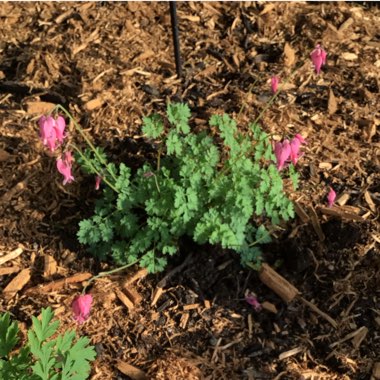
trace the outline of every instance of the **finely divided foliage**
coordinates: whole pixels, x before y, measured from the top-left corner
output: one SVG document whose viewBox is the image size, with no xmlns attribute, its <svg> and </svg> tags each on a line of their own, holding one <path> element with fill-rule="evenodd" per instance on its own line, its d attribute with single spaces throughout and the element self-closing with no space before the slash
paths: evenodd
<svg viewBox="0 0 380 380">
<path fill-rule="evenodd" d="M 294 217 L 293 205 L 284 194 L 282 177 L 275 165 L 275 158 L 268 135 L 255 124 L 249 126 L 251 132 L 244 134 L 239 132 L 234 121 L 227 115 L 213 115 L 210 120 L 210 126 L 217 128 L 222 141 L 217 142 L 205 132 L 195 133 L 190 132 L 189 119 L 191 114 L 187 104 L 169 104 L 167 111 L 167 117 L 170 124 L 169 132 L 165 133 L 165 123 L 159 114 L 144 118 L 143 131 L 148 139 L 158 139 L 161 145 L 156 164 L 147 163 L 135 172 L 123 163 L 117 166 L 106 163 L 105 175 L 115 188 L 105 187 L 102 198 L 96 204 L 94 216 L 80 222 L 79 241 L 88 245 L 91 252 L 103 259 L 110 254 L 119 265 L 138 261 L 151 272 L 161 271 L 166 267 L 168 257 L 177 253 L 179 239 L 185 235 L 192 237 L 195 242 L 217 244 L 238 252 L 243 263 L 252 262 L 257 264 L 260 259 L 260 250 L 257 244 L 270 242 L 270 236 L 262 223 L 256 222 L 266 216 L 273 224 Z M 96 174 L 95 168 L 100 171 L 99 163 L 91 151 L 86 151 L 86 162 L 78 157 L 78 161 L 88 173 Z M 297 179 L 292 169 L 293 183 Z M 101 150 L 102 158 L 107 159 Z M 162 151 L 167 153 L 161 157 Z"/>
<path fill-rule="evenodd" d="M 11 322 L 9 314 L 7 313 L 0 315 L 0 379 L 16 380 L 83 380 L 87 378 L 90 372 L 90 361 L 94 360 L 96 355 L 93 347 L 89 346 L 89 340 L 85 337 L 80 337 L 74 344 L 75 331 L 68 331 L 63 335 L 58 335 L 56 339 L 51 339 L 56 332 L 59 326 L 59 321 L 52 321 L 54 314 L 50 308 L 42 310 L 41 318 L 32 317 L 33 323 L 32 327 L 28 332 L 28 341 L 26 345 L 20 349 L 18 353 L 12 353 L 18 342 L 18 327 L 16 322 Z"/>
</svg>

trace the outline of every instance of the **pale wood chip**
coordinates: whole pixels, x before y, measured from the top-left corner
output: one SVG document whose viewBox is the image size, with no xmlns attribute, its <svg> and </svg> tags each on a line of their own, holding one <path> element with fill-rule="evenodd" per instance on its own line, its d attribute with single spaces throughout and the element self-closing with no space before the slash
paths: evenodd
<svg viewBox="0 0 380 380">
<path fill-rule="evenodd" d="M 128 276 L 123 285 L 124 288 L 126 288 L 138 280 L 146 277 L 148 273 L 146 269 L 144 268 L 142 268 L 132 275 L 130 276 Z"/>
<path fill-rule="evenodd" d="M 189 313 L 183 313 L 181 317 L 180 323 L 179 325 L 182 329 L 186 329 L 186 328 L 190 315 Z"/>
<path fill-rule="evenodd" d="M 54 103 L 44 102 L 29 102 L 27 103 L 26 104 L 26 112 L 30 115 L 36 114 L 41 115 L 47 114 L 48 113 L 52 111 L 55 106 L 55 104 Z"/>
<path fill-rule="evenodd" d="M 333 92 L 331 88 L 330 88 L 329 92 L 328 105 L 328 111 L 329 115 L 331 115 L 335 113 L 337 111 L 338 107 L 337 101 Z"/>
<path fill-rule="evenodd" d="M 278 311 L 275 305 L 274 304 L 267 301 L 265 301 L 261 303 L 261 305 L 263 309 L 275 314 L 279 313 L 278 312 Z"/>
<path fill-rule="evenodd" d="M 345 60 L 351 61 L 356 60 L 358 59 L 358 55 L 354 53 L 346 52 L 344 54 L 343 52 L 340 56 Z"/>
<path fill-rule="evenodd" d="M 91 111 L 95 109 L 99 108 L 104 104 L 104 100 L 102 97 L 98 97 L 98 98 L 93 99 L 87 102 L 84 106 L 88 111 Z"/>
<path fill-rule="evenodd" d="M 336 201 L 336 202 L 338 205 L 343 206 L 347 203 L 350 198 L 350 194 L 348 193 L 344 193 L 340 195 Z"/>
<path fill-rule="evenodd" d="M 331 170 L 332 168 L 332 164 L 329 162 L 320 162 L 322 163 L 318 163 L 320 164 L 318 165 L 320 169 L 322 169 Z"/>
<path fill-rule="evenodd" d="M 295 355 L 303 351 L 304 349 L 301 347 L 297 347 L 290 350 L 284 352 L 279 355 L 279 360 L 283 360 L 287 358 Z"/>
<path fill-rule="evenodd" d="M 344 21 L 342 25 L 339 28 L 339 32 L 342 32 L 348 28 L 352 25 L 354 21 L 352 17 L 350 17 L 345 21 Z"/>
<path fill-rule="evenodd" d="M 194 303 L 196 304 L 189 304 L 184 306 L 183 309 L 184 310 L 186 311 L 196 309 L 200 307 L 200 304 L 198 303 Z"/>
<path fill-rule="evenodd" d="M 370 193 L 367 191 L 365 191 L 364 196 L 366 202 L 371 210 L 371 211 L 375 213 L 376 211 L 376 206 L 371 197 Z"/>
<path fill-rule="evenodd" d="M 352 343 L 355 349 L 358 349 L 365 338 L 368 332 L 368 328 L 364 326 L 361 327 L 361 328 L 357 330 L 355 335 L 352 340 Z"/>
<path fill-rule="evenodd" d="M 344 342 L 353 338 L 359 334 L 363 335 L 363 330 L 365 333 L 363 340 L 366 334 L 367 334 L 368 330 L 365 326 L 363 326 L 358 329 L 348 334 L 344 337 L 341 339 L 329 345 L 330 348 L 333 348 L 339 345 Z"/>
<path fill-rule="evenodd" d="M 259 15 L 264 15 L 272 11 L 277 5 L 278 4 L 272 3 L 265 5 L 263 10 L 261 11 Z"/>
<path fill-rule="evenodd" d="M 161 287 L 156 287 L 155 292 L 154 290 L 153 298 L 151 304 L 152 307 L 156 305 L 163 292 L 163 288 Z"/>
<path fill-rule="evenodd" d="M 116 366 L 119 371 L 133 380 L 147 380 L 148 378 L 145 372 L 138 368 L 123 361 L 119 360 L 118 359 Z"/>
<path fill-rule="evenodd" d="M 19 247 L 4 256 L 0 257 L 0 265 L 2 265 L 7 262 L 16 258 L 22 254 L 23 252 L 23 248 L 21 247 Z"/>
<path fill-rule="evenodd" d="M 12 267 L 8 267 L 0 268 L 0 276 L 5 275 L 11 274 L 20 271 L 20 267 L 18 266 L 10 266 Z"/>
<path fill-rule="evenodd" d="M 296 59 L 295 50 L 291 47 L 289 43 L 285 43 L 284 50 L 284 62 L 285 66 L 289 67 L 293 65 L 295 63 Z"/>
<path fill-rule="evenodd" d="M 31 270 L 28 268 L 23 270 L 7 285 L 3 291 L 3 292 L 5 299 L 10 299 L 29 282 L 31 275 Z"/>
</svg>

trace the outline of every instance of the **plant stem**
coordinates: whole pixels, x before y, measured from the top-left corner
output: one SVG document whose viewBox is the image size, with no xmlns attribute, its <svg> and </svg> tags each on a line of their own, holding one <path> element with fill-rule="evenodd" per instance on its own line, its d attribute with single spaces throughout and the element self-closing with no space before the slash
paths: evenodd
<svg viewBox="0 0 380 380">
<path fill-rule="evenodd" d="M 62 105 L 58 104 L 55 108 L 55 109 L 59 109 L 63 111 L 66 115 L 73 123 L 76 129 L 81 135 L 94 153 L 97 158 L 101 164 L 102 164 L 107 168 L 107 162 L 100 156 L 95 147 L 82 129 L 76 121 L 72 116 Z M 112 172 L 107 169 L 108 173 L 110 174 L 112 178 L 116 181 L 117 179 Z"/>
<path fill-rule="evenodd" d="M 86 163 L 90 165 L 92 170 L 99 176 L 100 176 L 107 185 L 113 190 L 117 193 L 119 193 L 119 192 L 114 185 L 110 183 L 107 178 L 100 173 L 93 165 L 90 160 L 89 161 L 85 155 L 84 156 L 80 149 L 73 144 L 70 143 L 69 146 L 73 148 L 80 156 Z"/>
<path fill-rule="evenodd" d="M 104 277 L 111 274 L 121 271 L 138 263 L 139 261 L 140 260 L 136 260 L 133 262 L 120 267 L 113 269 L 109 271 L 101 272 L 94 276 L 89 279 L 83 289 L 82 294 L 84 294 L 86 290 L 87 287 L 95 280 L 99 278 Z"/>
</svg>

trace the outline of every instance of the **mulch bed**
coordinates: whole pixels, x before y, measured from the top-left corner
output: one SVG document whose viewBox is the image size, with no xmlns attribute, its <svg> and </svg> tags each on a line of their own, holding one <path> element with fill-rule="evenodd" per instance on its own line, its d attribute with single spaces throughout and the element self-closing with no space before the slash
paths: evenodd
<svg viewBox="0 0 380 380">
<path fill-rule="evenodd" d="M 50 3 L 1 3 L 0 14 L 0 260 L 13 251 L 13 258 L 0 266 L 0 311 L 10 311 L 20 322 L 23 332 L 42 307 L 53 306 L 63 329 L 73 328 L 90 338 L 98 353 L 90 379 L 380 379 L 380 232 L 379 223 L 380 185 L 380 101 L 380 12 L 375 3 L 292 3 L 219 2 L 177 3 L 184 77 L 176 78 L 168 4 L 163 2 L 95 3 Z M 75 182 L 64 187 L 51 157 L 38 139 L 38 117 L 56 103 L 64 104 L 98 144 L 115 158 L 139 167 L 149 151 L 141 133 L 142 116 L 165 110 L 168 101 L 185 101 L 192 109 L 194 128 L 208 128 L 208 117 L 214 113 L 230 113 L 242 129 L 260 114 L 271 95 L 269 81 L 273 74 L 289 79 L 280 95 L 262 116 L 259 124 L 277 139 L 299 133 L 307 139 L 305 154 L 297 166 L 301 177 L 299 191 L 288 194 L 297 204 L 297 219 L 281 226 L 273 243 L 264 247 L 266 261 L 302 293 L 288 304 L 261 282 L 257 273 L 240 265 L 237 255 L 214 246 L 196 246 L 189 241 L 165 273 L 150 275 L 136 268 L 94 281 L 91 292 L 95 300 L 90 320 L 78 327 L 71 317 L 70 303 L 88 277 L 113 266 L 90 258 L 76 240 L 77 222 L 90 215 L 97 195 L 92 179 L 75 170 Z M 328 62 L 318 77 L 314 72 L 308 55 L 319 42 L 328 52 Z M 243 299 L 248 289 L 267 307 L 258 313 Z M 329 185 L 338 193 L 337 204 L 331 209 L 325 205 Z M 17 277 L 15 292 L 3 292 Z M 84 146 L 79 135 L 70 135 L 78 146 Z"/>
</svg>

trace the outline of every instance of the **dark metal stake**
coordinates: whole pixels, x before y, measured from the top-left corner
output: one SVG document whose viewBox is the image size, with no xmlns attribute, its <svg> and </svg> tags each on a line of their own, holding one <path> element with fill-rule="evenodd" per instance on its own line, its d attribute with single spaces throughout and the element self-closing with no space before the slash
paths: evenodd
<svg viewBox="0 0 380 380">
<path fill-rule="evenodd" d="M 176 9 L 176 2 L 174 1 L 170 1 L 170 10 L 171 20 L 172 30 L 174 49 L 175 56 L 176 70 L 178 78 L 181 78 L 182 76 L 181 58 L 180 53 L 180 45 L 179 40 L 178 23 Z"/>
</svg>

